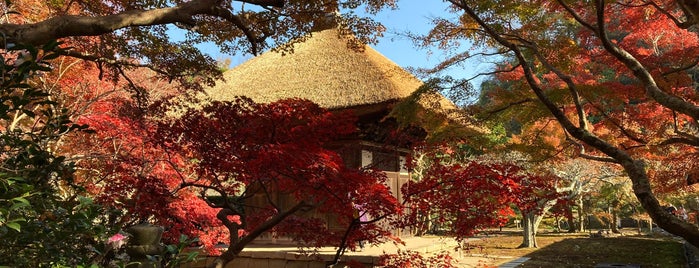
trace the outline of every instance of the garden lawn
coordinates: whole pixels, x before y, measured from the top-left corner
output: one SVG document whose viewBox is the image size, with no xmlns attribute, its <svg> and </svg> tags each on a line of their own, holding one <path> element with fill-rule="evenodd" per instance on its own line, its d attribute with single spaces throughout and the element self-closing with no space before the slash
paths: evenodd
<svg viewBox="0 0 699 268">
<path fill-rule="evenodd" d="M 603 263 L 624 264 L 635 264 L 644 267 L 686 267 L 686 259 L 684 254 L 683 245 L 681 241 L 668 236 L 655 234 L 647 235 L 628 235 L 604 238 L 592 238 L 586 233 L 545 233 L 537 235 L 538 248 L 531 249 L 523 248 L 517 248 L 522 241 L 521 233 L 511 231 L 507 232 L 492 232 L 487 235 L 479 236 L 479 240 L 468 243 L 468 253 L 486 257 L 508 256 L 513 257 L 525 257 L 532 258 L 517 267 L 593 267 L 597 264 Z"/>
</svg>

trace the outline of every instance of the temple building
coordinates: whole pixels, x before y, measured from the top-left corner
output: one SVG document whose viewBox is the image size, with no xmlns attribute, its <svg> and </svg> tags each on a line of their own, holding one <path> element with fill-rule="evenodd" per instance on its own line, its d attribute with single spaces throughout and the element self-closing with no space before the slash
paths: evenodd
<svg viewBox="0 0 699 268">
<path fill-rule="evenodd" d="M 389 178 L 388 182 L 395 196 L 402 202 L 402 198 L 399 190 L 402 185 L 409 182 L 410 175 L 404 165 L 409 152 L 409 143 L 392 140 L 391 134 L 398 126 L 397 120 L 389 115 L 396 105 L 412 95 L 423 83 L 414 76 L 369 46 L 365 46 L 361 49 L 353 48 L 348 41 L 353 36 L 345 35 L 336 27 L 329 27 L 323 30 L 314 31 L 305 41 L 293 44 L 293 53 L 266 52 L 224 73 L 224 80 L 206 91 L 211 99 L 218 101 L 232 100 L 237 96 L 246 96 L 257 102 L 266 103 L 288 98 L 301 98 L 310 100 L 329 110 L 351 110 L 358 118 L 358 126 L 360 133 L 353 139 L 337 145 L 336 150 L 341 153 L 346 164 L 351 167 L 372 167 L 385 171 Z M 454 104 L 443 97 L 433 95 L 425 98 L 419 102 L 427 104 L 425 108 L 446 111 L 457 108 Z M 415 138 L 422 139 L 428 135 L 425 130 L 415 127 L 410 132 Z M 409 231 L 396 230 L 396 234 L 402 236 L 409 235 Z M 332 225 L 332 219 L 327 221 Z"/>
</svg>

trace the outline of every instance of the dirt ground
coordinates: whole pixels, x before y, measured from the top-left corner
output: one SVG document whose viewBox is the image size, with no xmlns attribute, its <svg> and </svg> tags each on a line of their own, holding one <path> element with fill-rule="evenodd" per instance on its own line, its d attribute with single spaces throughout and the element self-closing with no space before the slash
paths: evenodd
<svg viewBox="0 0 699 268">
<path fill-rule="evenodd" d="M 469 258 L 463 267 L 487 267 L 491 265 L 503 265 L 519 258 L 529 258 L 516 267 L 592 267 L 602 264 L 607 264 L 611 267 L 621 265 L 629 265 L 626 267 L 687 267 L 687 260 L 682 240 L 660 233 L 651 233 L 639 234 L 635 231 L 623 232 L 623 235 L 612 235 L 608 237 L 591 237 L 590 233 L 542 233 L 537 236 L 538 248 L 517 248 L 523 240 L 518 230 L 494 231 L 479 236 L 474 240 L 466 244 L 468 250 L 461 251 L 462 256 L 469 256 L 485 258 L 485 260 L 481 260 L 482 266 L 474 265 Z"/>
</svg>

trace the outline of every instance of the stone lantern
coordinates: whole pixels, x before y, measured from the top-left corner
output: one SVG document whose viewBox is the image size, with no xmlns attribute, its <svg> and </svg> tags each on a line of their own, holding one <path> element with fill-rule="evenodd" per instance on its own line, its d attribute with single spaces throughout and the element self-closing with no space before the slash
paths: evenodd
<svg viewBox="0 0 699 268">
<path fill-rule="evenodd" d="M 125 249 L 130 258 L 130 263 L 125 267 L 132 268 L 160 268 L 161 266 L 159 257 L 164 251 L 164 246 L 162 246 L 160 242 L 164 229 L 163 227 L 146 223 L 131 226 L 125 231 L 131 235 L 129 243 Z"/>
</svg>

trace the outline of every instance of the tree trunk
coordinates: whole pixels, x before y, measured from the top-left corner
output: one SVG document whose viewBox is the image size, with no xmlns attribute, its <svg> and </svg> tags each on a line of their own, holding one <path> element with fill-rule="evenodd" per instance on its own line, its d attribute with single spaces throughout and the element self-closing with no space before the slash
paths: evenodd
<svg viewBox="0 0 699 268">
<path fill-rule="evenodd" d="M 653 193 L 644 165 L 641 161 L 634 161 L 634 162 L 623 165 L 633 183 L 634 193 L 652 220 L 661 228 L 670 233 L 681 237 L 694 246 L 699 246 L 699 229 L 694 225 L 671 214 L 660 205 Z"/>
<path fill-rule="evenodd" d="M 519 248 L 534 248 L 538 247 L 536 240 L 536 236 L 538 229 L 539 225 L 546 214 L 557 202 L 559 200 L 541 200 L 536 203 L 540 209 L 539 211 L 532 211 L 528 212 L 522 211 L 523 217 L 522 221 L 523 233 L 523 241 Z"/>
<path fill-rule="evenodd" d="M 611 231 L 614 233 L 621 233 L 618 227 L 619 225 L 618 213 L 617 209 L 613 208 L 611 212 L 612 217 L 611 222 L 612 222 L 611 227 Z"/>
<path fill-rule="evenodd" d="M 585 232 L 585 228 L 584 209 L 584 203 L 582 199 L 583 198 L 578 198 L 576 201 L 578 208 L 578 222 L 579 226 L 578 232 Z"/>
<path fill-rule="evenodd" d="M 241 238 L 234 238 L 233 235 L 238 234 L 230 228 L 232 227 L 226 226 L 230 231 L 231 237 L 231 241 L 226 251 L 216 258 L 212 263 L 208 265 L 208 268 L 224 268 L 229 262 L 233 261 L 244 248 L 251 242 L 265 232 L 270 230 L 287 218 L 303 208 L 314 208 L 314 206 L 308 205 L 305 201 L 301 201 L 293 207 L 285 211 L 278 213 Z M 224 219 L 226 218 L 227 214 L 219 212 L 217 216 L 221 221 L 225 222 Z"/>
<path fill-rule="evenodd" d="M 570 233 L 574 233 L 576 230 L 576 225 L 574 217 L 572 211 L 572 209 L 569 205 L 566 209 L 566 216 L 568 223 L 568 232 Z"/>
<path fill-rule="evenodd" d="M 426 234 L 430 231 L 431 226 L 430 225 L 430 220 L 429 215 L 418 215 L 417 223 L 415 226 L 414 230 L 414 235 L 417 236 L 422 236 Z"/>
<path fill-rule="evenodd" d="M 536 240 L 536 234 L 540 223 L 543 217 L 536 213 L 530 212 L 523 215 L 522 223 L 523 231 L 523 241 L 519 248 L 537 248 L 538 246 Z"/>
<path fill-rule="evenodd" d="M 561 232 L 561 222 L 560 224 L 561 219 L 557 216 L 555 217 L 556 231 L 557 232 Z"/>
<path fill-rule="evenodd" d="M 642 228 L 643 220 L 639 219 L 637 221 L 636 219 L 637 225 L 637 230 L 639 235 L 642 234 Z"/>
</svg>

